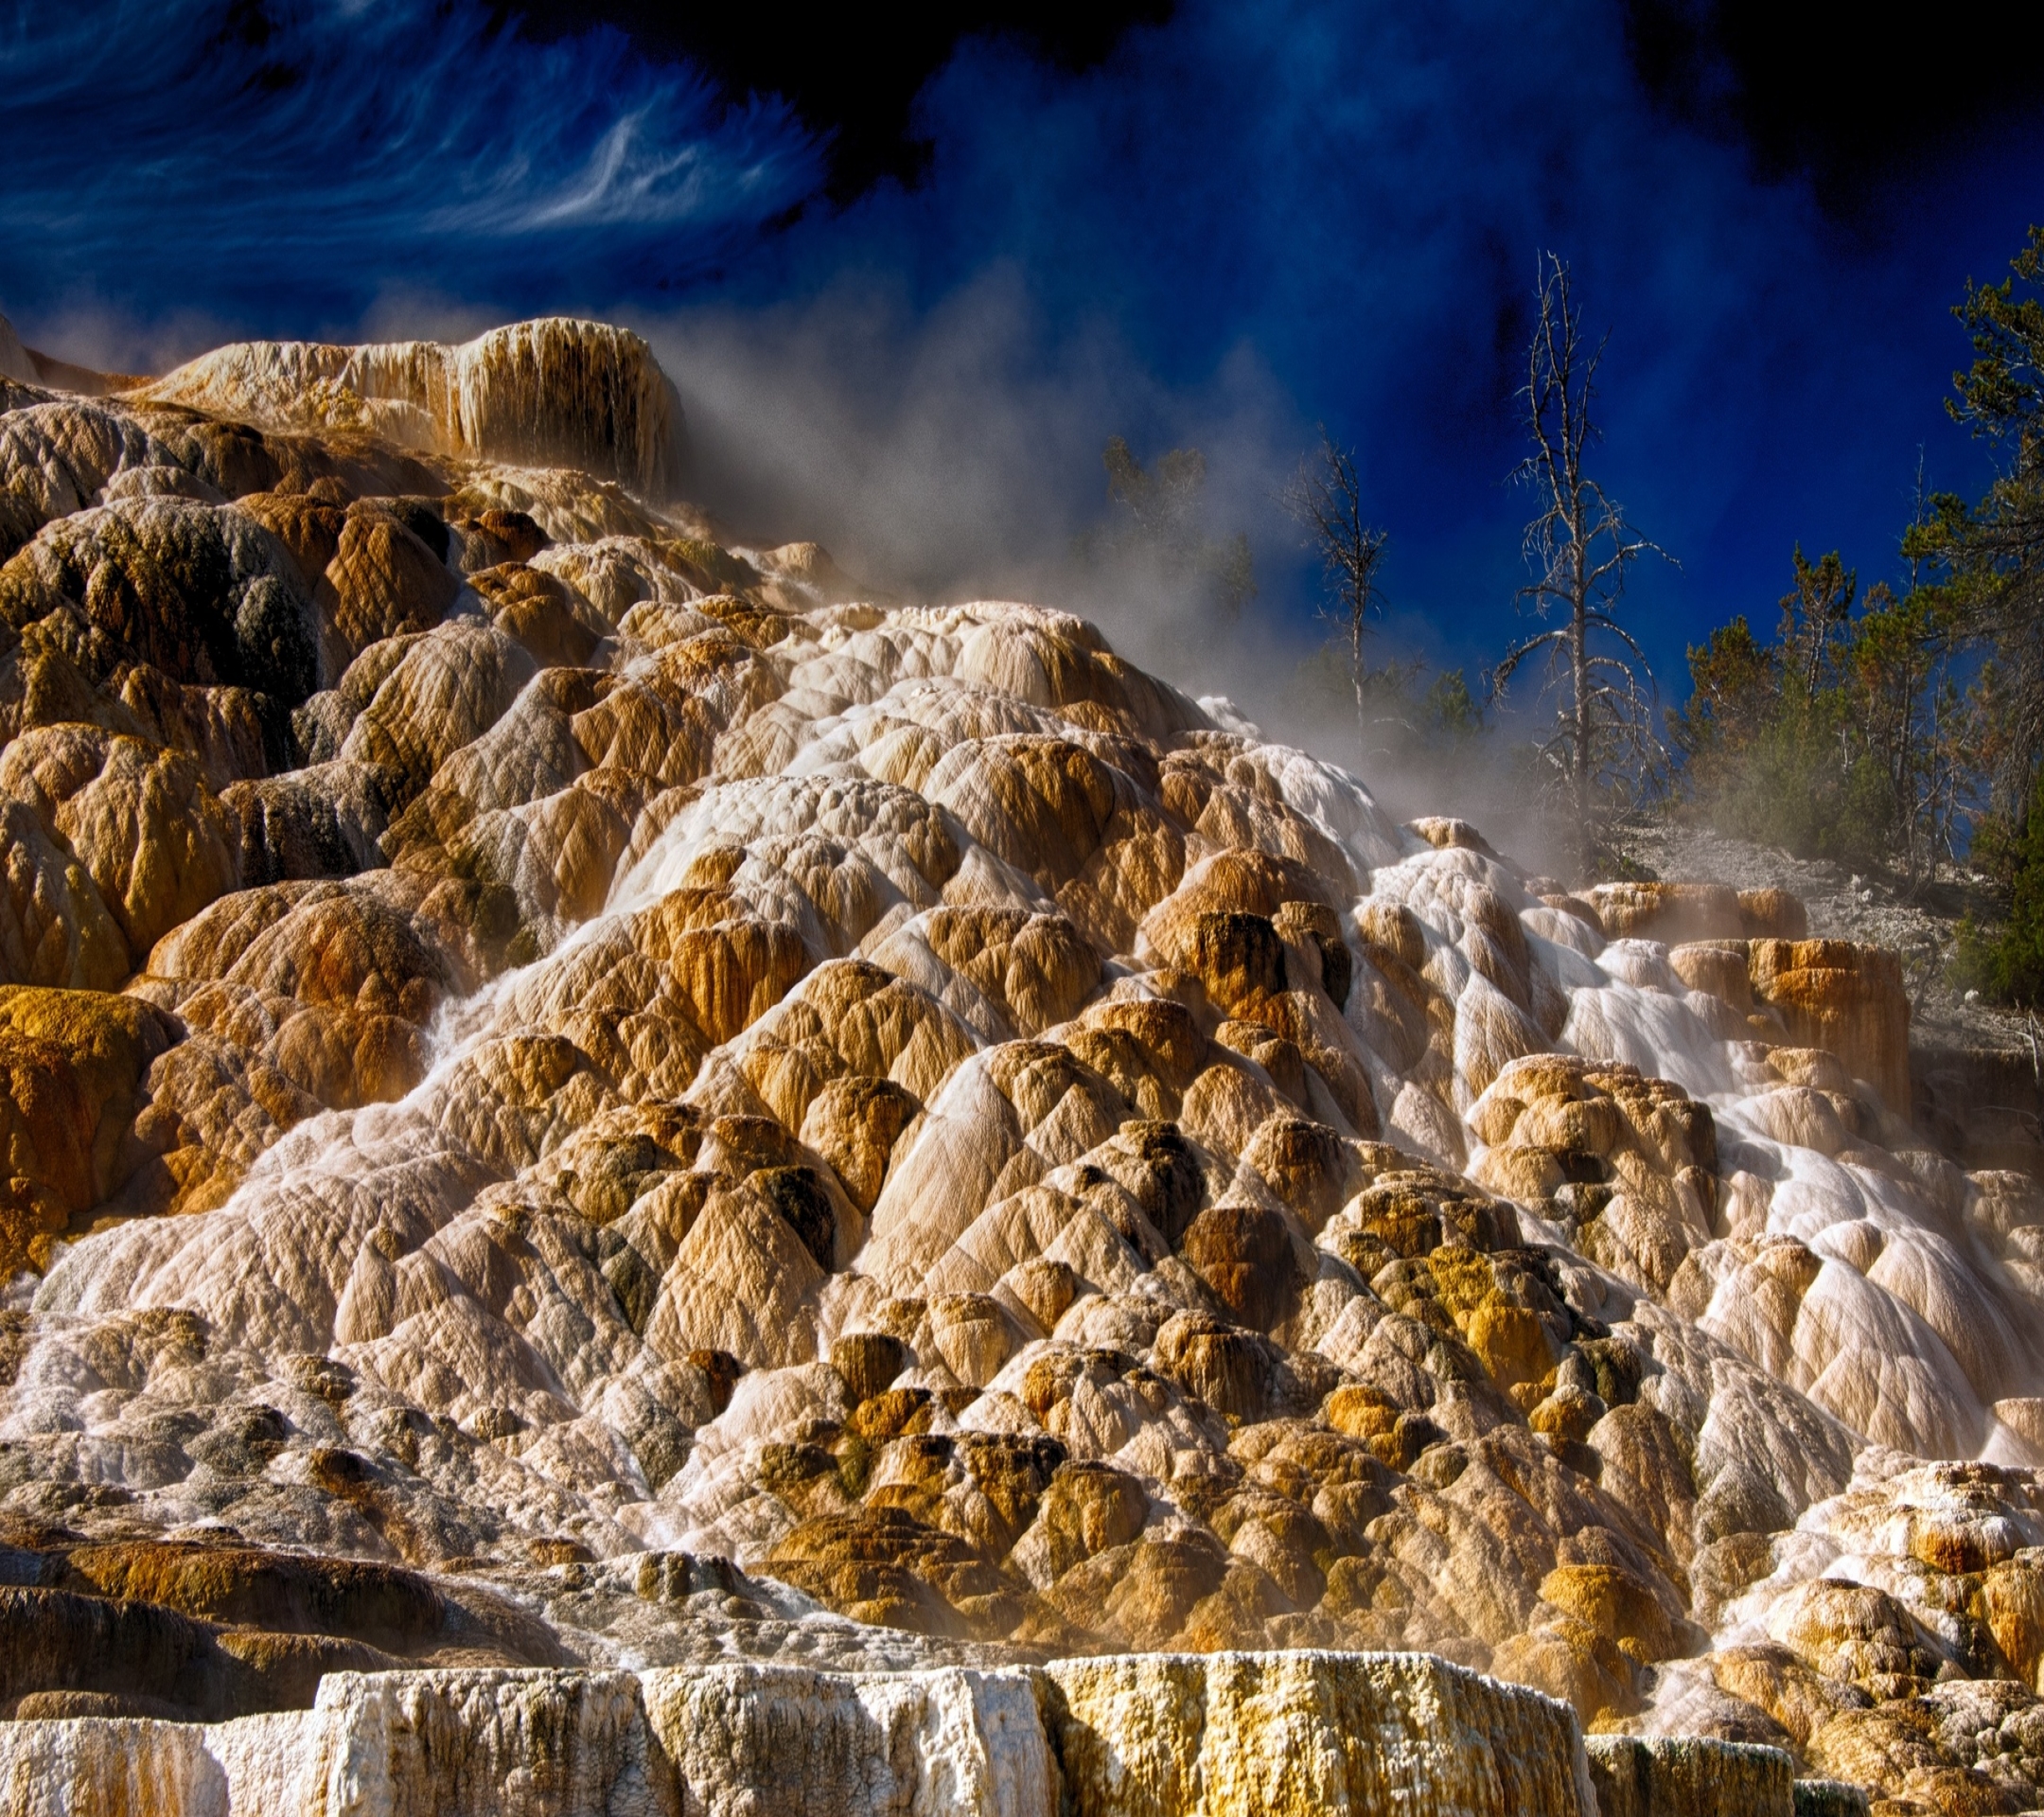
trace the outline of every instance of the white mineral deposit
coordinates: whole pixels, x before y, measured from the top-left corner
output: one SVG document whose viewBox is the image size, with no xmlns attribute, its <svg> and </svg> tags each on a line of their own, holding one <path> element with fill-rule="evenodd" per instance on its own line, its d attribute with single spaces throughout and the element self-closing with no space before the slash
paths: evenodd
<svg viewBox="0 0 2044 1817">
<path fill-rule="evenodd" d="M 0 1808 L 9 1812 L 1004 1813 L 1789 1811 L 1793 1778 L 1855 1782 L 1900 1811 L 2017 1811 L 2044 1799 L 2044 1191 L 2024 1173 L 1962 1171 L 1910 1122 L 1909 1000 L 1893 954 L 1808 933 L 1782 891 L 1621 883 L 1573 895 L 1451 819 L 1394 824 L 1360 780 L 1124 662 L 1088 622 L 1020 602 L 875 603 L 815 545 L 732 549 L 670 494 L 676 405 L 646 344 L 621 328 L 551 319 L 449 346 L 240 344 L 98 398 L 39 386 L 0 323 Z M 1852 1809 L 1857 1793 L 1809 1784 L 1795 1809 Z"/>
</svg>

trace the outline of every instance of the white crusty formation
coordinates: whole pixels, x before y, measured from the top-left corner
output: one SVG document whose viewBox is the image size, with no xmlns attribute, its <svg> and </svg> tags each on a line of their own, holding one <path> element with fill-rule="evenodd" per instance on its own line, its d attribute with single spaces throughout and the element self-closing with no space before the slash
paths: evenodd
<svg viewBox="0 0 2044 1817">
<path fill-rule="evenodd" d="M 812 545 L 734 550 L 658 490 L 659 372 L 628 335 L 545 322 L 449 349 L 227 348 L 140 391 L 92 399 L 0 382 L 0 1700 L 26 1719 L 228 1719 L 308 1706 L 323 1672 L 492 1667 L 647 1668 L 723 1659 L 988 1668 L 1123 1651 L 1418 1648 L 1555 1695 L 1598 1729 L 1753 1742 L 1935 1810 L 2036 1803 L 2044 1777 L 2043 1191 L 2023 1174 L 1961 1172 L 1909 1123 L 1908 1001 L 1892 954 L 1818 939 L 1781 892 L 1535 878 L 1459 821 L 1390 822 L 1361 780 L 1128 665 L 1084 620 L 1021 603 L 872 604 Z"/>
<path fill-rule="evenodd" d="M 329 1817 L 376 1812 L 477 1817 L 1049 1817 L 1061 1808 L 1078 1817 L 1295 1817 L 1425 1810 L 1432 1817 L 1598 1817 L 1580 1737 L 1565 1707 L 1424 1656 L 1302 1654 L 1152 1656 L 1062 1662 L 1046 1668 L 851 1676 L 760 1666 L 656 1671 L 482 1671 L 329 1675 L 312 1710 L 203 1726 L 136 1720 L 26 1720 L 0 1726 L 0 1805 L 13 1817 L 55 1817 L 87 1808 L 147 1811 L 157 1817 Z M 1775 1754 L 1779 1799 L 1688 1807 L 1715 1817 L 1788 1817 L 1787 1758 Z M 100 1787 L 99 1804 L 82 1805 L 68 1789 Z"/>
</svg>

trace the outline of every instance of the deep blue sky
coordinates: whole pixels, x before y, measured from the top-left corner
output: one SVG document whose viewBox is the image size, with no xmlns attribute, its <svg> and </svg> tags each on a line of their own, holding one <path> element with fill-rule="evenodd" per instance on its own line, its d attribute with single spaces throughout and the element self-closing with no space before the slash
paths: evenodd
<svg viewBox="0 0 2044 1817">
<path fill-rule="evenodd" d="M 1146 453 L 1192 439 L 1211 454 L 1218 528 L 1250 528 L 1273 615 L 1302 621 L 1312 580 L 1268 495 L 1319 420 L 1358 448 L 1376 514 L 1392 531 L 1392 631 L 1442 662 L 1483 666 L 1511 635 L 1523 499 L 1500 484 L 1519 453 L 1512 400 L 1538 249 L 1571 259 L 1591 321 L 1610 327 L 1602 464 L 1609 487 L 1683 565 L 1639 582 L 1633 608 L 1665 683 L 1678 681 L 1682 644 L 1737 609 L 1771 621 L 1794 545 L 1841 548 L 1868 579 L 1890 569 L 1921 446 L 1932 485 L 1973 491 L 1983 471 L 1942 407 L 1965 344 L 1947 310 L 1969 276 L 1997 277 L 2044 205 L 2044 129 L 2019 104 L 1913 137 L 1887 158 L 1787 150 L 1709 104 L 1717 71 L 1700 50 L 1651 90 L 1618 5 L 1185 4 L 1071 68 L 1013 37 L 966 37 L 915 96 L 907 179 L 833 165 L 829 120 L 773 93 L 772 59 L 741 72 L 678 61 L 673 34 L 502 26 L 469 4 L 0 4 L 0 306 L 34 345 L 103 363 L 159 364 L 231 336 L 447 332 L 542 309 L 622 314 L 654 334 L 703 428 L 701 489 L 748 531 L 821 534 L 871 564 L 941 587 L 996 584 L 1066 539 L 1101 504 L 1098 448 L 1119 431 Z"/>
</svg>

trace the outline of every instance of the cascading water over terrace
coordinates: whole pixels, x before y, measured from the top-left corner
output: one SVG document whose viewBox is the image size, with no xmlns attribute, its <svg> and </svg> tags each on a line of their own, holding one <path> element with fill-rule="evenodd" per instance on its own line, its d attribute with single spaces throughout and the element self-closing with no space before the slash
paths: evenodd
<svg viewBox="0 0 2044 1817">
<path fill-rule="evenodd" d="M 233 349 L 117 397 L 0 389 L 0 1065 L 9 1083 L 0 1513 L 8 1523 L 0 1758 L 29 1778 L 135 1771 L 251 1808 L 253 1720 L 331 1801 L 343 1757 L 436 1786 L 392 1738 L 449 1725 L 511 1774 L 548 1722 L 590 1737 L 590 1809 L 707 1782 L 674 1711 L 714 1681 L 742 1728 L 795 1699 L 902 1750 L 992 1810 L 1094 1785 L 1160 1695 L 1214 1711 L 1350 1698 L 1389 1759 L 1407 1722 L 1447 1750 L 1426 1782 L 1458 1809 L 1586 1808 L 1617 1773 L 1683 1773 L 1680 1750 L 1581 1753 L 1563 1711 L 1452 1668 L 1532 1686 L 1600 1729 L 1766 1744 L 1753 1773 L 1829 1774 L 1927 1799 L 2033 1794 L 2043 1767 L 2044 1536 L 2043 1191 L 2023 1174 L 1963 1172 L 1909 1124 L 1908 1002 L 1892 956 L 1808 934 L 1790 896 L 1530 877 L 1460 821 L 1390 822 L 1361 781 L 1128 665 L 1081 619 L 1019 603 L 872 604 L 816 548 L 727 549 L 681 505 L 654 510 L 669 399 L 644 347 L 618 331 L 555 321 L 443 349 Z M 1226 1759 L 1184 1725 L 1154 1736 L 1159 1809 L 1232 1808 Z M 513 435 L 601 470 L 510 465 Z M 1335 1795 L 1302 1779 L 1254 1792 L 1272 1809 Z M 1344 1666 L 1333 1655 L 1387 1648 L 1454 1663 Z M 1502 1766 L 1524 1731 L 1529 1791 Z"/>
</svg>

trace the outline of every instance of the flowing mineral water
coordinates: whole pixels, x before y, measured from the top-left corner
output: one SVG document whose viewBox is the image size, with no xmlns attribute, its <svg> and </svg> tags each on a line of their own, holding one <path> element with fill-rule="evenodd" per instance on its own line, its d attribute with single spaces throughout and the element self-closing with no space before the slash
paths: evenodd
<svg viewBox="0 0 2044 1817">
<path fill-rule="evenodd" d="M 1806 939 L 1792 900 L 1532 878 L 1460 822 L 1390 823 L 1361 781 L 1124 664 L 1084 621 L 1024 604 L 869 605 L 811 548 L 733 553 L 625 491 L 663 484 L 668 397 L 643 348 L 616 331 L 554 322 L 445 349 L 227 348 L 122 402 L 8 395 L 0 439 L 28 526 L 0 577 L 14 674 L 75 675 L 73 723 L 16 706 L 0 779 L 16 841 L 21 950 L 17 1016 L 47 1032 L 117 1002 L 138 1070 L 83 1185 L 23 1247 L 1 1422 L 11 1509 L 87 1542 L 228 1539 L 486 1579 L 565 1660 L 628 1673 L 680 1661 L 642 1589 L 679 1552 L 744 1567 L 717 1596 L 836 1664 L 907 1665 L 925 1649 L 1422 1648 L 1560 1697 L 1587 1722 L 1762 1742 L 1891 1791 L 1940 1773 L 2023 1785 L 2044 1624 L 2038 1328 L 2044 1194 L 2022 1175 L 1960 1173 L 1908 1124 L 1907 997 L 1886 955 Z M 291 770 L 272 774 L 246 688 L 195 668 L 172 697 L 106 658 L 100 573 L 151 541 L 215 548 L 243 626 L 305 616 Z M 168 405 L 263 423 L 301 490 L 238 479 Z M 599 471 L 502 466 L 520 442 Z M 186 838 L 170 888 L 148 843 Z M 1987 1722 L 1975 1685 L 2022 1682 Z"/>
</svg>

